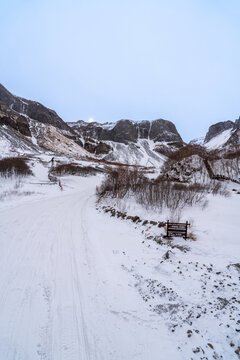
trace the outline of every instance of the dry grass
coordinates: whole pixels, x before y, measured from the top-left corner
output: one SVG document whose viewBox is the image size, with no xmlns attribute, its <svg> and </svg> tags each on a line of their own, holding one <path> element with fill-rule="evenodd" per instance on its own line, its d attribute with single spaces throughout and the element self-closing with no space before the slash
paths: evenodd
<svg viewBox="0 0 240 360">
<path fill-rule="evenodd" d="M 206 200 L 206 194 L 208 193 L 221 194 L 222 188 L 217 184 L 212 183 L 208 185 L 204 185 L 197 183 L 189 184 L 181 183 L 177 183 L 163 178 L 159 178 L 155 180 L 151 180 L 145 177 L 142 171 L 137 168 L 133 170 L 127 167 L 119 167 L 114 169 L 109 169 L 109 172 L 99 189 L 98 195 L 100 198 L 108 196 L 114 198 L 124 198 L 130 195 L 134 195 L 137 202 L 148 208 L 156 208 L 160 209 L 167 208 L 174 212 L 174 211 L 183 209 L 186 206 L 192 206 L 198 204 L 204 207 Z"/>
<path fill-rule="evenodd" d="M 196 241 L 197 239 L 196 235 L 192 232 L 188 232 L 188 236 L 187 237 L 193 241 Z"/>
<path fill-rule="evenodd" d="M 217 160 L 221 158 L 221 156 L 219 152 L 219 150 L 212 150 L 210 151 L 203 147 L 199 145 L 195 145 L 189 144 L 183 147 L 182 147 L 169 155 L 169 158 L 171 162 L 178 162 L 193 155 L 197 155 L 204 159 L 213 160 Z"/>
<path fill-rule="evenodd" d="M 4 158 L 0 160 L 0 174 L 3 176 L 8 177 L 13 175 L 22 176 L 32 175 L 32 171 L 27 163 L 27 158 L 15 157 L 9 158 L 11 157 L 7 158 Z"/>
<path fill-rule="evenodd" d="M 98 173 L 99 172 L 103 172 L 100 170 L 90 166 L 81 166 L 77 164 L 73 163 L 69 163 L 71 164 L 62 164 L 55 167 L 51 169 L 51 174 L 59 176 L 67 174 L 72 175 L 78 175 L 83 176 L 94 175 Z"/>
</svg>

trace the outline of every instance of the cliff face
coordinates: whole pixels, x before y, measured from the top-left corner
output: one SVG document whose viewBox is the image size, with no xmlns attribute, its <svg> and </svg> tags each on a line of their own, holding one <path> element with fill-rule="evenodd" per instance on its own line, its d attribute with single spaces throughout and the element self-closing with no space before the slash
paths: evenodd
<svg viewBox="0 0 240 360">
<path fill-rule="evenodd" d="M 205 145 L 210 147 L 219 148 L 227 146 L 231 146 L 240 145 L 240 118 L 239 118 L 234 122 L 229 120 L 227 121 L 217 123 L 209 127 L 209 129 L 205 137 L 204 142 Z"/>
<path fill-rule="evenodd" d="M 169 121 L 161 119 L 159 119 L 151 122 L 146 120 L 139 122 L 134 122 L 130 120 L 119 120 L 116 124 L 112 124 L 88 123 L 81 121 L 75 123 L 71 123 L 72 128 L 86 139 L 88 137 L 96 139 L 100 141 L 111 141 L 126 144 L 130 142 L 136 142 L 140 139 L 149 139 L 155 142 L 182 142 L 182 139 L 173 123 Z"/>
<path fill-rule="evenodd" d="M 0 143 L 2 143 L 1 149 L 10 149 L 9 151 L 13 153 L 26 152 L 40 152 L 48 150 L 52 151 L 58 154 L 63 154 L 67 156 L 86 156 L 89 154 L 82 147 L 82 143 L 78 135 L 74 133 L 74 130 L 70 127 L 52 110 L 37 102 L 26 100 L 11 94 L 7 89 L 0 85 Z"/>
<path fill-rule="evenodd" d="M 207 142 L 221 133 L 226 130 L 234 127 L 234 122 L 227 120 L 229 121 L 219 122 L 210 126 L 208 131 L 205 137 L 204 143 L 205 142 Z"/>
<path fill-rule="evenodd" d="M 130 120 L 121 120 L 115 123 L 87 123 L 83 121 L 67 124 L 58 116 L 56 112 L 35 101 L 27 100 L 14 95 L 0 84 L 0 127 L 2 136 L 12 149 L 21 148 L 21 143 L 27 141 L 28 148 L 41 151 L 46 149 L 67 155 L 82 156 L 91 153 L 95 156 L 118 162 L 151 165 L 162 163 L 170 150 L 172 151 L 176 146 L 183 146 L 183 141 L 176 128 L 172 122 L 163 119 L 159 119 L 152 121 L 144 120 L 139 122 L 135 122 Z"/>
<path fill-rule="evenodd" d="M 59 129 L 68 131 L 72 132 L 71 128 L 58 116 L 56 112 L 48 108 L 37 102 L 29 100 L 24 99 L 14 95 L 7 90 L 4 86 L 0 84 L 0 101 L 5 104 L 8 108 L 13 110 L 17 113 L 26 115 L 30 118 L 38 121 L 45 124 L 49 124 L 54 126 Z"/>
<path fill-rule="evenodd" d="M 7 107 L 4 103 L 0 102 L 0 125 L 4 125 L 9 126 L 23 135 L 27 137 L 31 137 L 31 132 L 29 126 L 29 124 L 25 116 L 19 114 L 12 110 L 8 108 Z"/>
</svg>

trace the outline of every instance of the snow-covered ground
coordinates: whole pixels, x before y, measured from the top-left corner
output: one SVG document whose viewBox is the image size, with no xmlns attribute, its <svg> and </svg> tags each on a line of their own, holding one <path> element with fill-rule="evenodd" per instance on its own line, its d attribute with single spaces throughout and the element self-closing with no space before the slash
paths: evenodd
<svg viewBox="0 0 240 360">
<path fill-rule="evenodd" d="M 192 222 L 197 241 L 176 239 L 169 243 L 160 237 L 157 243 L 154 238 L 164 230 L 155 226 L 136 224 L 129 220 L 120 220 L 101 210 L 102 203 L 96 204 L 95 187 L 102 181 L 100 176 L 86 178 L 67 176 L 62 179 L 63 191 L 56 185 L 49 185 L 47 175 L 50 157 L 35 159 L 33 169 L 35 176 L 24 179 L 21 187 L 17 188 L 22 195 L 6 194 L 6 188 L 14 187 L 14 178 L 7 183 L 1 180 L 0 194 L 5 191 L 5 197 L 0 206 L 0 360 L 78 360 L 82 359 L 101 360 L 162 360 L 219 359 L 230 360 L 239 358 L 236 352 L 240 344 L 240 293 L 239 282 L 240 270 L 231 264 L 240 264 L 239 219 L 240 186 L 234 184 L 235 190 L 230 198 L 219 197 L 209 198 L 209 206 L 204 210 L 199 208 L 187 209 L 182 215 Z M 150 220 L 166 220 L 162 215 L 142 210 L 141 215 Z M 133 207 L 126 205 L 126 210 L 133 211 Z M 23 194 L 28 189 L 31 194 Z"/>
</svg>

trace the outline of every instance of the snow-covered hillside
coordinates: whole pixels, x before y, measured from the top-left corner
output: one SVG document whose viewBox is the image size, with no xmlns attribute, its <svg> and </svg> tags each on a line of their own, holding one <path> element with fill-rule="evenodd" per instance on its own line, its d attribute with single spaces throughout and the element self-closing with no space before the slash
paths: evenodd
<svg viewBox="0 0 240 360">
<path fill-rule="evenodd" d="M 26 117 L 26 121 L 28 122 L 31 132 L 31 136 L 25 136 L 11 127 L 6 125 L 0 126 L 0 158 L 11 155 L 12 156 L 27 154 L 36 154 L 43 153 L 41 154 L 52 152 L 58 155 L 65 155 L 69 157 L 73 157 L 78 158 L 90 156 L 91 155 L 78 144 L 75 140 L 71 138 L 71 134 L 67 131 L 58 129 L 52 125 L 44 124 Z M 92 154 L 91 157 L 95 157 Z"/>
<path fill-rule="evenodd" d="M 139 121 L 127 120 L 120 120 L 115 123 L 99 123 L 95 122 L 87 123 L 83 121 L 79 121 L 75 123 L 67 123 L 79 135 L 85 149 L 98 156 L 106 160 L 115 161 L 130 164 L 136 164 L 146 166 L 161 166 L 165 160 L 168 152 L 173 151 L 182 146 L 183 142 L 174 124 L 168 120 L 160 119 L 149 121 L 147 120 Z"/>
<path fill-rule="evenodd" d="M 0 158 L 10 156 L 14 156 L 25 153 L 25 154 L 34 153 L 38 153 L 38 147 L 29 139 L 11 129 L 6 126 L 2 126 L 1 128 L 0 126 Z"/>
<path fill-rule="evenodd" d="M 203 145 L 210 150 L 218 149 L 235 146 L 239 146 L 240 144 L 240 118 L 238 118 L 234 122 L 229 120 L 227 121 L 219 122 L 210 126 L 206 135 L 204 141 Z"/>
<path fill-rule="evenodd" d="M 222 148 L 227 142 L 231 136 L 232 132 L 232 129 L 228 129 L 226 130 L 214 137 L 212 139 L 205 143 L 206 148 L 210 150 L 219 149 L 217 148 Z"/>
<path fill-rule="evenodd" d="M 108 161 L 116 161 L 121 163 L 137 165 L 145 166 L 149 167 L 153 166 L 159 168 L 162 166 L 166 159 L 166 156 L 155 151 L 156 144 L 151 140 L 144 139 L 140 139 L 137 143 L 133 143 L 125 144 L 113 142 L 108 141 L 107 143 L 112 147 L 112 150 L 106 155 L 103 158 Z"/>
</svg>

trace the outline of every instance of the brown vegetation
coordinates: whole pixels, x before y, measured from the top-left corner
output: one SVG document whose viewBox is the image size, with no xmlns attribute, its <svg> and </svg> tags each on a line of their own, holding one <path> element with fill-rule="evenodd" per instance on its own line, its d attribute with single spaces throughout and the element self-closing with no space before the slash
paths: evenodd
<svg viewBox="0 0 240 360">
<path fill-rule="evenodd" d="M 198 173 L 203 183 L 213 180 L 228 180 L 236 182 L 239 182 L 240 168 L 240 150 L 237 145 L 229 150 L 219 149 L 213 151 L 209 151 L 200 145 L 188 145 L 170 154 L 169 159 L 164 165 L 162 169 L 162 173 L 165 178 L 170 178 L 175 181 L 188 182 L 192 182 L 196 181 L 195 173 Z M 199 160 L 195 159 L 197 155 Z"/>
<path fill-rule="evenodd" d="M 177 162 L 189 157 L 193 155 L 197 155 L 204 159 L 206 159 L 210 161 L 213 160 L 217 160 L 221 158 L 221 154 L 220 154 L 219 150 L 213 150 L 209 151 L 204 147 L 200 145 L 193 144 L 189 144 L 183 147 L 182 147 L 169 155 L 169 159 L 173 162 Z"/>
<path fill-rule="evenodd" d="M 51 169 L 51 174 L 53 174 L 59 176 L 67 174 L 72 175 L 78 175 L 83 176 L 94 175 L 99 172 L 103 172 L 103 170 L 102 169 L 98 169 L 90 166 L 81 166 L 77 164 L 73 163 L 68 163 L 70 164 L 64 164 L 58 165 L 55 167 Z"/>
<path fill-rule="evenodd" d="M 108 168 L 108 174 L 106 178 L 102 184 L 99 191 L 100 196 L 109 195 L 113 197 L 123 198 L 129 190 L 136 192 L 143 184 L 146 180 L 142 173 L 138 168 L 130 169 L 127 167 L 118 167 L 116 168 Z"/>
<path fill-rule="evenodd" d="M 121 168 L 111 169 L 101 186 L 99 190 L 99 197 L 109 196 L 115 198 L 123 198 L 128 195 L 134 195 L 137 201 L 138 202 L 146 207 L 153 207 L 162 209 L 164 207 L 174 210 L 181 209 L 186 206 L 192 206 L 195 204 L 205 205 L 205 195 L 210 192 L 213 194 L 219 193 L 223 195 L 226 195 L 222 189 L 221 184 L 214 181 L 207 185 L 202 185 L 197 183 L 189 184 L 178 183 L 164 179 L 160 177 L 155 180 L 151 180 L 145 177 L 142 172 L 137 169 L 132 170 L 128 168 L 119 167 Z"/>
<path fill-rule="evenodd" d="M 7 158 L 4 158 L 0 160 L 0 174 L 7 177 L 12 175 L 23 176 L 32 175 L 32 171 L 27 163 L 27 158 L 15 157 L 9 158 L 11 157 Z"/>
</svg>

